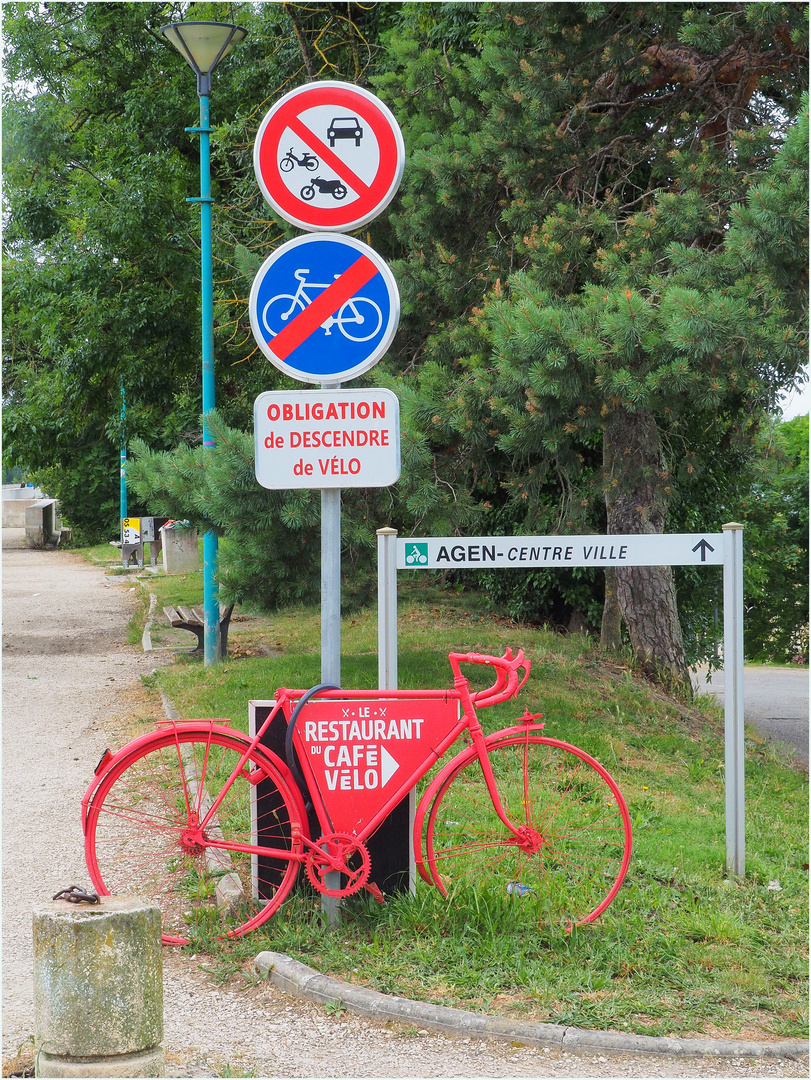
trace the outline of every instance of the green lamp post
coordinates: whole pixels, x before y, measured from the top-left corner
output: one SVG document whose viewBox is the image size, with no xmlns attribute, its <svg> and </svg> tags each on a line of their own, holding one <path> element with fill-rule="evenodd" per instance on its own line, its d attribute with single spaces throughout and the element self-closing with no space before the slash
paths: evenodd
<svg viewBox="0 0 811 1080">
<path fill-rule="evenodd" d="M 211 220 L 210 153 L 209 99 L 212 73 L 219 63 L 247 34 L 246 29 L 227 23 L 187 21 L 163 26 L 161 32 L 177 49 L 195 71 L 200 102 L 200 127 L 184 129 L 200 136 L 200 197 L 186 201 L 199 203 L 201 211 L 202 383 L 203 438 L 204 453 L 214 446 L 214 437 L 205 418 L 215 405 L 213 322 L 213 282 Z M 220 660 L 221 651 L 219 627 L 218 566 L 218 543 L 216 533 L 208 529 L 204 535 L 204 658 L 206 666 L 211 666 Z"/>
</svg>

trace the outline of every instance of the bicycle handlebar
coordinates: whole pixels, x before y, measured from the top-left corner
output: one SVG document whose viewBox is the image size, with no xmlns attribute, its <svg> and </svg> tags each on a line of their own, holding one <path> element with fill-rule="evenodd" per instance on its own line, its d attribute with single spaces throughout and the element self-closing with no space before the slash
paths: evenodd
<svg viewBox="0 0 811 1080">
<path fill-rule="evenodd" d="M 461 673 L 461 663 L 471 663 L 481 665 L 490 665 L 496 668 L 496 680 L 490 687 L 471 693 L 471 699 L 475 707 L 485 707 L 494 705 L 516 695 L 527 681 L 531 670 L 531 663 L 520 649 L 514 657 L 510 648 L 508 648 L 502 657 L 473 653 L 449 653 L 449 659 L 454 675 L 454 682 L 457 687 L 469 685 L 468 681 Z M 519 680 L 519 672 L 523 668 L 524 676 Z"/>
</svg>

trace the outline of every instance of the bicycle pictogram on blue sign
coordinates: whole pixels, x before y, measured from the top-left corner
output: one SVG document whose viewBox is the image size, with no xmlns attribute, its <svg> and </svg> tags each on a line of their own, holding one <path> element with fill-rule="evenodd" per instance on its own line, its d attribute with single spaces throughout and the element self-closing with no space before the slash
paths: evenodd
<svg viewBox="0 0 811 1080">
<path fill-rule="evenodd" d="M 325 234 L 312 234 L 287 242 L 265 261 L 254 281 L 250 301 L 251 324 L 256 342 L 275 366 L 298 380 L 309 382 L 345 381 L 370 369 L 387 350 L 396 331 L 399 315 L 399 295 L 393 276 L 380 256 L 366 245 L 350 237 Z"/>
</svg>

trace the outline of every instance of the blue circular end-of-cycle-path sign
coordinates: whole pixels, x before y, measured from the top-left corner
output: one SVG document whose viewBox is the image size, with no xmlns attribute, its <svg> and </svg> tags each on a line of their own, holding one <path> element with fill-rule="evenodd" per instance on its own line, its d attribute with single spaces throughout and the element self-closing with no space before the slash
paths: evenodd
<svg viewBox="0 0 811 1080">
<path fill-rule="evenodd" d="M 252 332 L 261 350 L 278 369 L 300 381 L 316 383 L 341 383 L 356 377 L 373 367 L 389 348 L 399 323 L 400 303 L 396 282 L 384 260 L 369 246 L 348 236 L 314 233 L 288 241 L 267 258 L 258 271 L 251 290 L 249 305 Z"/>
</svg>

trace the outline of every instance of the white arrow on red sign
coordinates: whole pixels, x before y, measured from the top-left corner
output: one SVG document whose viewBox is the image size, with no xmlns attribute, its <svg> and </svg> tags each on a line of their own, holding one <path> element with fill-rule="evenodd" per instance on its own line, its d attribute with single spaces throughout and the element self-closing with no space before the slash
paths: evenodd
<svg viewBox="0 0 811 1080">
<path fill-rule="evenodd" d="M 380 748 L 381 754 L 381 788 L 385 786 L 400 766 L 399 764 L 386 749 L 382 744 Z"/>
</svg>

